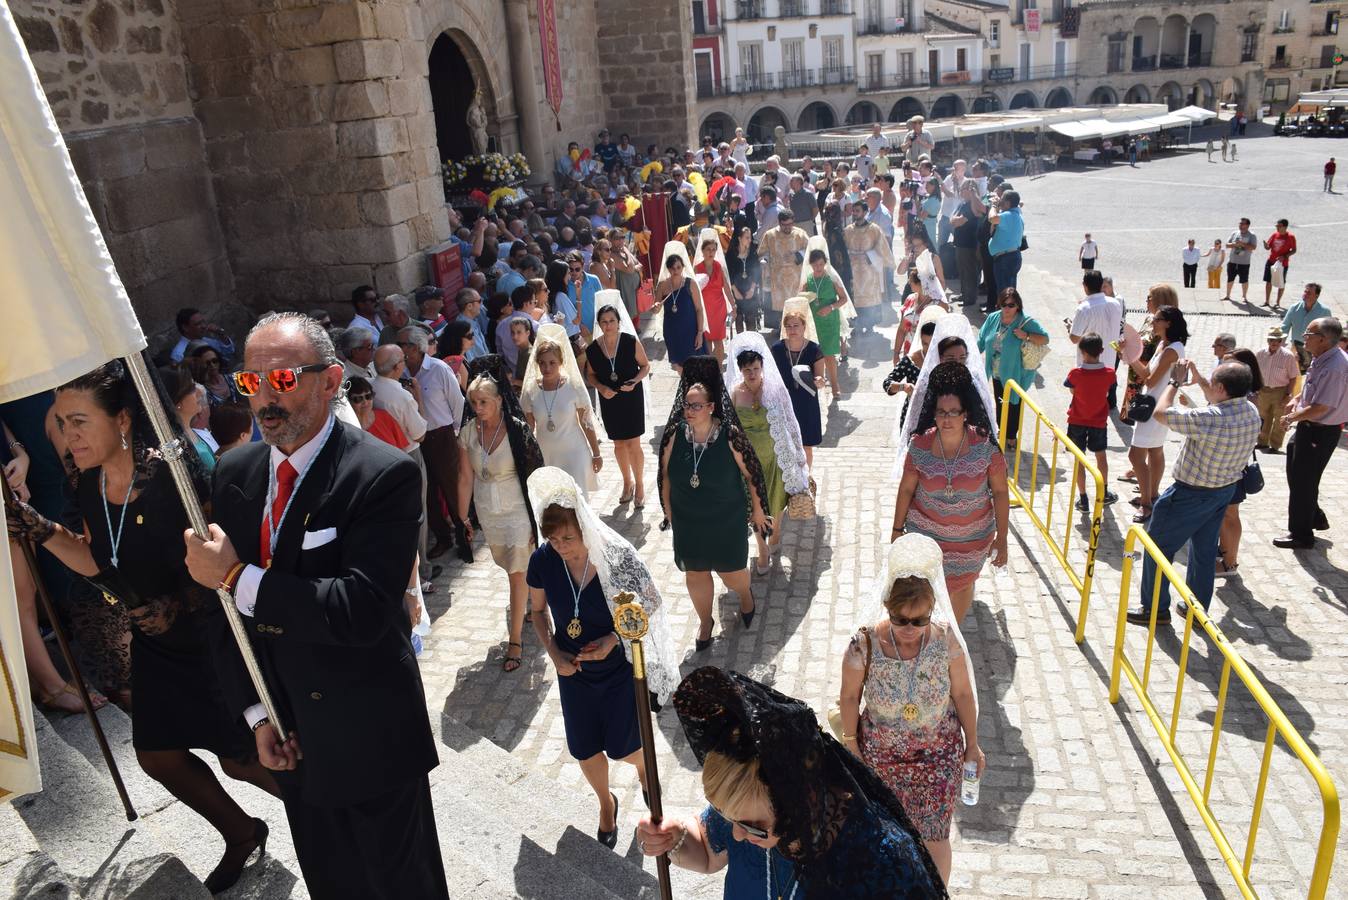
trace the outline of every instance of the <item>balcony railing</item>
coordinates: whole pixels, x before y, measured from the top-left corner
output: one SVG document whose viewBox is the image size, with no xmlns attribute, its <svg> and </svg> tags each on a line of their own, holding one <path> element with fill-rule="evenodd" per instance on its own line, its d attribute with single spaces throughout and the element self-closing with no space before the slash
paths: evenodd
<svg viewBox="0 0 1348 900">
<path fill-rule="evenodd" d="M 867 21 L 860 25 L 858 31 L 858 36 L 879 36 L 906 33 L 913 33 L 913 28 L 909 20 L 905 20 L 905 25 L 901 28 L 897 26 L 894 19 L 880 21 Z"/>
<path fill-rule="evenodd" d="M 887 91 L 930 87 L 926 71 L 913 71 L 915 72 L 887 73 L 876 75 L 869 75 L 858 81 L 858 91 L 863 92 L 870 92 Z"/>
<path fill-rule="evenodd" d="M 1274 58 L 1269 64 L 1268 68 L 1273 69 L 1288 69 L 1292 67 L 1292 61 L 1290 58 L 1282 57 L 1280 58 Z"/>
<path fill-rule="evenodd" d="M 1132 63 L 1132 71 L 1136 72 L 1147 71 L 1154 71 L 1157 67 L 1157 57 L 1156 55 L 1141 57 L 1134 57 Z"/>
<path fill-rule="evenodd" d="M 856 80 L 854 67 L 824 67 L 769 73 L 755 73 L 722 79 L 718 82 L 700 81 L 697 86 L 698 97 L 703 99 L 716 96 L 745 94 L 835 85 L 855 84 Z"/>
<path fill-rule="evenodd" d="M 982 80 L 986 83 L 1009 83 L 1075 77 L 1077 73 L 1077 63 L 1065 63 L 1061 65 L 1052 65 L 1026 68 L 1018 67 L 991 68 L 984 71 Z"/>
<path fill-rule="evenodd" d="M 851 16 L 851 3 L 847 0 L 777 0 L 776 5 L 769 5 L 768 0 L 737 0 L 734 6 L 735 19 L 748 20 L 771 18 L 794 18 L 832 16 Z"/>
<path fill-rule="evenodd" d="M 1212 65 L 1212 52 L 1206 52 L 1190 53 L 1188 57 L 1188 67 L 1207 67 Z"/>
</svg>

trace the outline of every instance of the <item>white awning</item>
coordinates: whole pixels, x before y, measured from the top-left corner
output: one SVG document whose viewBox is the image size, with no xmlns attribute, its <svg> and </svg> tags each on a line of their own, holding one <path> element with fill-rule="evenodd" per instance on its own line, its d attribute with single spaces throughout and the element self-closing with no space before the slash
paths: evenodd
<svg viewBox="0 0 1348 900">
<path fill-rule="evenodd" d="M 1094 119 L 1058 122 L 1049 124 L 1050 129 L 1073 140 L 1089 140 L 1103 137 L 1102 129 L 1112 128 L 1113 124 L 1102 118 Z"/>
<path fill-rule="evenodd" d="M 954 127 L 955 136 L 964 137 L 1037 127 L 1043 124 L 1043 118 L 1036 116 L 1018 116 L 1014 118 L 1001 118 L 984 121 L 957 121 Z"/>
<path fill-rule="evenodd" d="M 1210 110 L 1194 105 L 1190 105 L 1174 111 L 1169 115 L 1183 117 L 1186 121 L 1180 124 L 1188 124 L 1188 122 L 1201 122 L 1206 121 L 1215 117 L 1216 113 Z"/>
<path fill-rule="evenodd" d="M 1300 94 L 1297 101 L 1299 105 L 1322 107 L 1326 106 L 1339 107 L 1348 107 L 1348 90 L 1342 89 L 1307 92 Z"/>
</svg>

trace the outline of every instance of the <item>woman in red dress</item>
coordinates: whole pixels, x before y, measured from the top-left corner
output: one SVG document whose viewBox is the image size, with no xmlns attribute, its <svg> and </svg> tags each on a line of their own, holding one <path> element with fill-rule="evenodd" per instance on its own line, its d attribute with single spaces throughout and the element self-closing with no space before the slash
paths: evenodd
<svg viewBox="0 0 1348 900">
<path fill-rule="evenodd" d="M 699 244 L 701 257 L 695 267 L 695 273 L 706 276 L 706 281 L 701 290 L 706 319 L 706 331 L 707 345 L 704 351 L 715 356 L 718 362 L 724 362 L 725 345 L 728 317 L 733 316 L 733 305 L 729 294 L 730 279 L 719 236 L 714 229 L 706 228 L 699 235 Z"/>
</svg>

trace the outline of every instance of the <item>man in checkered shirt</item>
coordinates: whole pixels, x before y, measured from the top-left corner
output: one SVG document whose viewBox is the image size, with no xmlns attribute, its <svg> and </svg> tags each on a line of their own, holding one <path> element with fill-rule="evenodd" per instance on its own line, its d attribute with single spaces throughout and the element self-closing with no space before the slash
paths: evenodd
<svg viewBox="0 0 1348 900">
<path fill-rule="evenodd" d="M 1168 561 L 1186 544 L 1192 541 L 1186 576 L 1187 585 L 1206 612 L 1211 600 L 1220 528 L 1226 508 L 1238 491 L 1246 465 L 1250 462 L 1261 426 L 1260 414 L 1249 398 L 1253 373 L 1241 362 L 1222 363 L 1213 373 L 1207 395 L 1209 406 L 1189 409 L 1170 409 L 1186 376 L 1197 375 L 1192 360 L 1176 365 L 1176 373 L 1158 400 L 1153 416 L 1185 439 L 1173 468 L 1174 482 L 1156 500 L 1147 533 Z M 1129 623 L 1148 625 L 1157 567 L 1149 555 L 1144 557 L 1139 610 L 1127 613 Z M 1157 623 L 1170 622 L 1168 584 L 1161 585 Z"/>
</svg>

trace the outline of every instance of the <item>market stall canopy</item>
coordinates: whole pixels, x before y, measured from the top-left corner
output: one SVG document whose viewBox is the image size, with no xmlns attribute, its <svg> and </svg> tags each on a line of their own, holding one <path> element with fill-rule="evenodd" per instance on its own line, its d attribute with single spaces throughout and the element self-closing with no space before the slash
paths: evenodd
<svg viewBox="0 0 1348 900">
<path fill-rule="evenodd" d="M 1348 89 L 1333 89 L 1320 91 L 1304 92 L 1298 96 L 1298 106 L 1317 107 L 1348 107 Z"/>
<path fill-rule="evenodd" d="M 1216 117 L 1216 112 L 1194 105 L 1190 105 L 1174 111 L 1170 116 L 1178 116 L 1193 122 L 1203 122 Z"/>
</svg>

